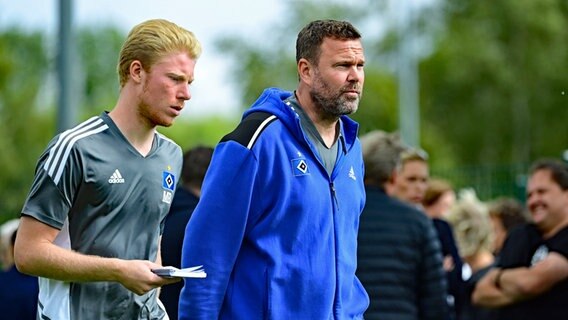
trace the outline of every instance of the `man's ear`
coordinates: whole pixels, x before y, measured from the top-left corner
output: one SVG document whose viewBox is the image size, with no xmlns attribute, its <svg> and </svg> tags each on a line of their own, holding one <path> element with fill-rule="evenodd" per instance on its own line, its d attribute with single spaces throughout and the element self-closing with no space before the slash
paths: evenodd
<svg viewBox="0 0 568 320">
<path fill-rule="evenodd" d="M 297 67 L 298 69 L 298 73 L 301 80 L 311 86 L 312 82 L 313 72 L 313 66 L 309 61 L 304 58 L 301 58 L 298 63 Z"/>
<path fill-rule="evenodd" d="M 143 77 L 144 70 L 140 61 L 139 60 L 135 60 L 131 62 L 129 70 L 129 74 L 133 81 L 137 83 L 143 82 L 142 81 L 142 75 Z"/>
<path fill-rule="evenodd" d="M 385 185 L 385 190 L 388 196 L 393 196 L 395 195 L 395 188 L 396 180 L 398 175 L 396 170 L 397 169 L 393 170 L 388 180 Z"/>
</svg>

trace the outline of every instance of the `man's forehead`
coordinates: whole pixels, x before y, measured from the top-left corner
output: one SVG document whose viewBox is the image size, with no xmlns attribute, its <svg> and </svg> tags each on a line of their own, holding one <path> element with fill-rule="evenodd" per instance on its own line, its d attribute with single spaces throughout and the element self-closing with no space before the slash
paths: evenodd
<svg viewBox="0 0 568 320">
<path fill-rule="evenodd" d="M 534 172 L 529 178 L 527 185 L 527 189 L 540 187 L 544 185 L 558 184 L 552 179 L 552 174 L 549 170 L 545 169 L 541 169 Z"/>
<path fill-rule="evenodd" d="M 536 171 L 529 177 L 532 179 L 540 179 L 551 178 L 551 174 L 550 170 L 546 169 L 541 169 Z"/>
<path fill-rule="evenodd" d="M 356 52 L 363 53 L 363 47 L 360 39 L 339 39 L 333 38 L 327 37 L 329 38 L 325 38 L 322 44 L 322 47 L 339 51 L 351 51 Z"/>
</svg>

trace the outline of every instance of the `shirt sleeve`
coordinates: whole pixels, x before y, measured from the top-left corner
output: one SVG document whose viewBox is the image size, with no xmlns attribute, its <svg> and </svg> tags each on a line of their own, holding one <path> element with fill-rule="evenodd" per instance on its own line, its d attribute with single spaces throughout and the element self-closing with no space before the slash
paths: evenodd
<svg viewBox="0 0 568 320">
<path fill-rule="evenodd" d="M 568 228 L 565 228 L 559 232 L 553 237 L 548 241 L 547 246 L 549 247 L 549 251 L 554 252 L 556 252 L 568 259 Z"/>
<path fill-rule="evenodd" d="M 182 252 L 182 268 L 203 265 L 207 274 L 206 279 L 185 279 L 185 285 L 180 295 L 179 308 L 179 319 L 217 319 L 219 315 L 231 273 L 244 237 L 246 228 L 251 215 L 251 205 L 257 169 L 257 161 L 254 155 L 250 150 L 235 142 L 231 141 L 219 144 L 216 149 L 204 181 L 201 198 L 186 228 Z"/>
<path fill-rule="evenodd" d="M 532 254 L 539 244 L 537 232 L 529 225 L 522 225 L 514 228 L 509 232 L 506 238 L 498 256 L 496 266 L 500 268 L 513 268 L 529 266 Z"/>
<path fill-rule="evenodd" d="M 65 221 L 74 200 L 74 196 L 79 187 L 82 176 L 79 155 L 75 147 L 62 153 L 57 147 L 57 137 L 54 138 L 40 158 L 37 165 L 33 182 L 22 210 L 22 215 L 30 216 L 57 229 L 61 229 Z"/>
</svg>

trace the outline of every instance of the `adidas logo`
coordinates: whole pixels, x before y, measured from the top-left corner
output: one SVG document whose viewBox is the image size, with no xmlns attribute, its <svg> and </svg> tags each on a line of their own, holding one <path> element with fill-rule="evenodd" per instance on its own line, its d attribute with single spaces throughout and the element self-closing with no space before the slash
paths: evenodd
<svg viewBox="0 0 568 320">
<path fill-rule="evenodd" d="M 353 167 L 351 165 L 351 168 L 350 168 L 348 176 L 352 179 L 356 181 L 357 180 L 355 174 Z"/>
<path fill-rule="evenodd" d="M 109 183 L 112 184 L 120 184 L 126 182 L 117 168 L 108 180 Z"/>
</svg>

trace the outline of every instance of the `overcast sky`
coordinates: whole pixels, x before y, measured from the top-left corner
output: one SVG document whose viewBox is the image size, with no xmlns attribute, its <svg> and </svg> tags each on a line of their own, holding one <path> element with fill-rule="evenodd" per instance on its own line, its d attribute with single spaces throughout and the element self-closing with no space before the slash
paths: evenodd
<svg viewBox="0 0 568 320">
<path fill-rule="evenodd" d="M 194 32 L 204 47 L 204 51 L 196 66 L 196 78 L 192 88 L 193 98 L 186 104 L 185 115 L 234 114 L 238 113 L 238 103 L 230 101 L 236 91 L 230 83 L 230 71 L 228 67 L 229 60 L 213 52 L 213 42 L 222 33 L 242 29 L 253 35 L 257 34 L 261 35 L 265 25 L 270 25 L 270 21 L 281 16 L 283 9 L 282 1 L 276 0 L 213 0 L 205 1 L 183 0 L 73 0 L 74 25 L 94 25 L 111 23 L 124 29 L 125 34 L 135 24 L 150 18 L 166 18 Z M 59 0 L 0 0 L 0 26 L 17 25 L 32 29 L 44 29 L 54 34 L 57 30 Z"/>
</svg>

